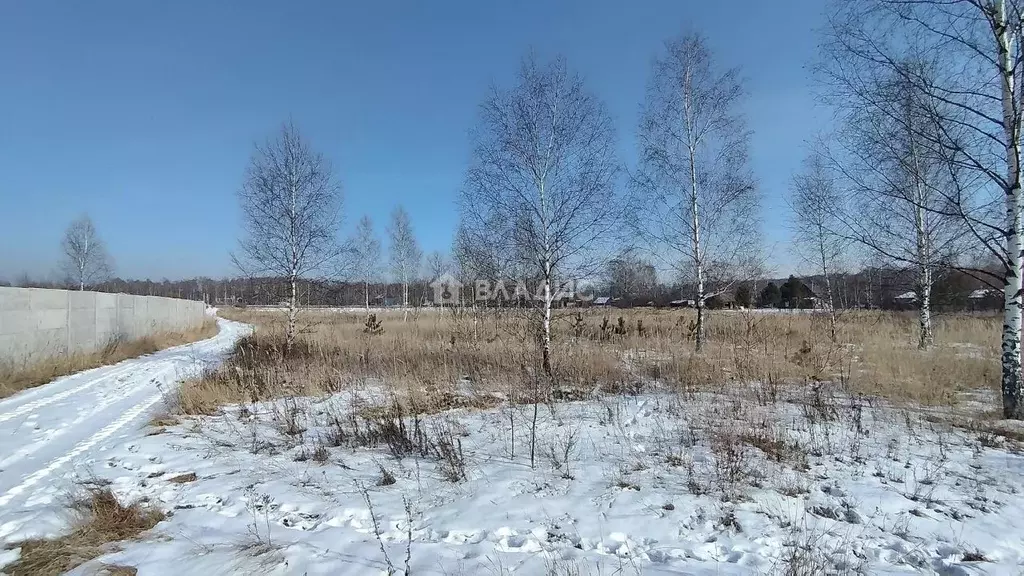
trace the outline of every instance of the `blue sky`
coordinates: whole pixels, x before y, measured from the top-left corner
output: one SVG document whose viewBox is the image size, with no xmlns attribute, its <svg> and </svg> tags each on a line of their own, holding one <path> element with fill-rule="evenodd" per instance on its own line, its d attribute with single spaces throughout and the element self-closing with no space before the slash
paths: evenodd
<svg viewBox="0 0 1024 576">
<path fill-rule="evenodd" d="M 685 31 L 703 32 L 722 63 L 741 66 L 748 81 L 753 166 L 762 187 L 768 246 L 779 272 L 789 272 L 784 194 L 789 180 L 826 115 L 816 108 L 806 67 L 815 54 L 822 4 L 813 0 L 708 2 L 686 1 L 513 1 L 246 2 L 62 1 L 3 2 L 0 19 L 0 277 L 49 274 L 57 264 L 61 231 L 78 213 L 89 212 L 115 259 L 119 276 L 156 278 L 233 275 L 228 255 L 239 234 L 236 192 L 255 139 L 262 140 L 290 116 L 317 149 L 331 159 L 345 191 L 346 236 L 363 213 L 372 216 L 381 234 L 389 212 L 397 203 L 406 206 L 425 252 L 448 249 L 457 218 L 454 203 L 469 155 L 468 134 L 489 83 L 508 84 L 530 48 L 543 57 L 561 53 L 605 102 L 617 123 L 623 160 L 629 165 L 635 156 L 634 131 L 651 59 L 666 39 Z"/>
</svg>

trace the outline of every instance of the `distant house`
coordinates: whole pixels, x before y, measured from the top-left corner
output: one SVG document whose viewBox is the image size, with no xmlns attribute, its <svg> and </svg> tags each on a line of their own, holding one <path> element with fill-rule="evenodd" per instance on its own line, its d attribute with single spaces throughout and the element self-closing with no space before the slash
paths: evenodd
<svg viewBox="0 0 1024 576">
<path fill-rule="evenodd" d="M 669 302 L 669 307 L 688 308 L 695 307 L 695 301 L 690 299 L 680 299 Z"/>
<path fill-rule="evenodd" d="M 732 309 L 736 308 L 735 297 L 729 293 L 724 293 L 722 294 L 715 295 L 706 299 L 705 304 L 710 309 Z"/>
<path fill-rule="evenodd" d="M 781 307 L 795 309 L 822 309 L 826 306 L 821 298 L 805 283 L 791 275 L 780 287 Z"/>
<path fill-rule="evenodd" d="M 906 309 L 913 308 L 917 302 L 917 294 L 913 291 L 908 291 L 892 297 L 894 304 L 897 309 Z"/>
<path fill-rule="evenodd" d="M 970 310 L 978 311 L 989 310 L 996 310 L 1002 307 L 1003 303 L 1003 294 L 999 291 L 991 288 L 975 289 L 968 296 L 968 306 Z"/>
<path fill-rule="evenodd" d="M 611 302 L 611 298 L 607 296 L 600 296 L 602 297 L 597 297 L 593 300 L 592 305 L 598 307 L 605 307 L 610 306 Z"/>
<path fill-rule="evenodd" d="M 376 307 L 396 307 L 402 305 L 402 299 L 397 297 L 386 297 L 381 295 L 370 298 L 370 305 Z"/>
</svg>

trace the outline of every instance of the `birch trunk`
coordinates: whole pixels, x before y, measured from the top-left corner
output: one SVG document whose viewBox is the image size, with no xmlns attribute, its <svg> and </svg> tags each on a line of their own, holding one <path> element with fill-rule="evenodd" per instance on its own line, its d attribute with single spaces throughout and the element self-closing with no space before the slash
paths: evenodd
<svg viewBox="0 0 1024 576">
<path fill-rule="evenodd" d="M 935 341 L 935 336 L 932 330 L 932 267 L 929 262 L 930 254 L 928 243 L 924 229 L 922 209 L 920 206 L 916 208 L 918 224 L 918 287 L 915 291 L 918 295 L 918 322 L 920 326 L 918 344 L 919 349 L 929 349 Z"/>
<path fill-rule="evenodd" d="M 923 199 L 918 188 L 918 200 L 915 210 L 915 221 L 917 241 L 916 245 L 918 266 L 917 294 L 919 305 L 919 349 L 926 350 L 932 346 L 934 339 L 930 309 L 930 302 L 932 283 L 932 270 L 930 262 L 930 243 L 924 223 Z"/>
<path fill-rule="evenodd" d="M 87 262 L 89 247 L 89 242 L 87 236 L 84 242 L 84 250 L 82 254 L 82 258 L 80 259 L 79 266 L 80 291 L 84 291 L 85 287 L 85 281 Z"/>
<path fill-rule="evenodd" d="M 931 270 L 929 266 L 923 265 L 919 271 L 919 283 L 918 294 L 920 306 L 919 307 L 919 349 L 925 350 L 931 347 L 934 341 L 934 337 L 932 327 L 930 305 L 931 289 L 932 285 Z"/>
<path fill-rule="evenodd" d="M 919 304 L 919 349 L 926 350 L 932 346 L 934 339 L 931 318 L 930 303 L 932 280 L 930 240 L 925 226 L 924 199 L 920 177 L 920 171 L 915 176 L 917 201 L 915 207 L 915 226 L 916 230 L 918 270 L 918 284 L 917 293 Z M 917 163 L 916 150 L 915 151 L 915 163 Z"/>
<path fill-rule="evenodd" d="M 690 164 L 691 194 L 690 198 L 693 258 L 696 278 L 696 297 L 695 302 L 697 313 L 695 329 L 695 352 L 699 352 L 703 349 L 705 328 L 704 324 L 705 306 L 704 263 L 701 251 L 700 218 L 698 199 L 698 186 L 696 170 L 696 152 L 695 145 L 690 146 Z"/>
<path fill-rule="evenodd" d="M 407 278 L 403 278 L 403 323 L 408 321 L 409 306 L 408 291 L 408 282 Z"/>
<path fill-rule="evenodd" d="M 1011 419 L 1024 419 L 1024 406 L 1021 401 L 1024 397 L 1021 375 L 1021 299 L 1022 281 L 1021 277 L 1022 261 L 1021 253 L 1022 247 L 1020 225 L 1021 200 L 1019 183 L 1006 194 L 1006 222 L 1008 233 L 1006 241 L 1006 252 L 1007 266 L 1004 291 L 1004 307 L 1003 328 L 1001 342 L 1001 383 L 1004 417 Z"/>
<path fill-rule="evenodd" d="M 998 61 L 1002 84 L 1003 127 L 1006 144 L 1006 161 L 1007 165 L 1005 230 L 1006 234 L 1006 264 L 1004 294 L 1004 318 L 1001 347 L 1002 355 L 1002 374 L 1001 383 L 1004 417 L 1011 419 L 1024 419 L 1024 386 L 1021 375 L 1021 358 L 1020 337 L 1022 316 L 1021 297 L 1022 286 L 1021 195 L 1020 168 L 1020 118 L 1017 112 L 1019 106 L 1015 74 L 1014 57 L 1015 42 L 1020 42 L 1010 33 L 1004 0 L 996 0 L 993 28 L 997 36 L 999 57 Z"/>
<path fill-rule="evenodd" d="M 690 209 L 693 257 L 696 286 L 696 297 L 695 302 L 697 313 L 695 329 L 695 352 L 701 352 L 704 342 L 705 288 L 704 284 L 705 278 L 704 261 L 701 249 L 700 220 L 697 168 L 696 169 L 698 137 L 696 132 L 697 128 L 691 101 L 693 89 L 692 84 L 692 70 L 687 68 L 684 81 L 684 111 L 688 141 L 690 190 Z"/>
<path fill-rule="evenodd" d="M 552 373 L 550 361 L 551 349 L 551 318 L 552 298 L 550 278 L 551 270 L 550 261 L 545 261 L 544 266 L 545 271 L 544 282 L 544 315 L 542 323 L 542 344 L 543 348 L 542 355 L 542 365 L 546 374 L 550 377 Z"/>
<path fill-rule="evenodd" d="M 819 249 L 823 276 L 825 283 L 825 288 L 827 295 L 827 304 L 829 309 L 830 319 L 830 338 L 833 343 L 837 342 L 837 320 L 834 301 L 832 293 L 832 286 L 830 276 L 830 270 L 828 265 L 829 259 L 824 241 L 826 231 L 819 227 L 818 229 Z"/>
<path fill-rule="evenodd" d="M 290 294 L 288 318 L 288 322 L 286 334 L 286 354 L 290 353 L 293 345 L 294 340 L 297 312 L 298 301 L 297 278 L 294 272 L 290 279 Z"/>
<path fill-rule="evenodd" d="M 914 116 L 908 113 L 908 124 L 911 128 L 908 135 L 911 156 L 913 185 L 913 204 L 915 228 L 916 256 L 918 271 L 917 287 L 915 291 L 919 306 L 919 336 L 918 349 L 923 350 L 930 348 L 934 341 L 930 310 L 930 301 L 932 281 L 931 256 L 931 240 L 925 219 L 925 204 L 927 199 L 924 189 L 924 175 L 917 143 L 917 137 L 913 128 Z"/>
</svg>

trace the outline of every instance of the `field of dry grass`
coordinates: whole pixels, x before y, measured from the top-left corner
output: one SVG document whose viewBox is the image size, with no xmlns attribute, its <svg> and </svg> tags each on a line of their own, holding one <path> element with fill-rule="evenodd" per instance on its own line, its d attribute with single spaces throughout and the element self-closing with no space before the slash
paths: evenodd
<svg viewBox="0 0 1024 576">
<path fill-rule="evenodd" d="M 201 327 L 184 332 L 165 332 L 134 340 L 116 340 L 109 343 L 101 350 L 93 353 L 59 356 L 28 365 L 8 365 L 0 364 L 0 399 L 24 390 L 47 383 L 59 377 L 89 369 L 117 363 L 124 360 L 152 353 L 164 349 L 209 338 L 217 334 L 218 329 L 215 318 L 207 317 Z"/>
<path fill-rule="evenodd" d="M 708 328 L 710 344 L 700 355 L 693 352 L 691 311 L 650 309 L 561 311 L 554 325 L 553 378 L 540 383 L 539 352 L 525 320 L 513 312 L 426 310 L 407 316 L 399 310 L 378 314 L 382 333 L 367 331 L 365 316 L 358 312 L 311 310 L 300 315 L 302 329 L 295 349 L 287 357 L 283 352 L 284 313 L 227 309 L 222 315 L 255 325 L 255 334 L 241 341 L 226 366 L 182 387 L 181 408 L 185 413 L 210 414 L 224 404 L 255 401 L 284 396 L 314 396 L 336 392 L 358 382 L 381 381 L 401 394 L 415 396 L 422 409 L 445 409 L 465 400 L 468 387 L 476 398 L 496 395 L 529 403 L 538 389 L 551 399 L 579 399 L 597 390 L 604 392 L 640 391 L 654 385 L 690 391 L 736 383 L 760 382 L 779 386 L 829 380 L 842 386 L 843 391 L 926 405 L 953 405 L 962 391 L 997 388 L 999 319 L 993 316 L 953 315 L 936 317 L 936 346 L 928 351 L 917 350 L 913 315 L 888 312 L 849 312 L 841 317 L 836 342 L 830 341 L 827 317 L 805 313 L 769 313 L 758 311 L 725 311 L 713 313 Z"/>
</svg>

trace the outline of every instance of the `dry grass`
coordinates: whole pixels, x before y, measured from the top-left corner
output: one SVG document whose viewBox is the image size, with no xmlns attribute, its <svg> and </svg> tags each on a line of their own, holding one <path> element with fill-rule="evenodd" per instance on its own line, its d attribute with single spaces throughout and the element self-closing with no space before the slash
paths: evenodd
<svg viewBox="0 0 1024 576">
<path fill-rule="evenodd" d="M 182 474 L 172 477 L 167 480 L 169 483 L 180 484 L 195 482 L 199 478 L 193 471 L 188 473 Z"/>
<path fill-rule="evenodd" d="M 132 539 L 153 527 L 165 517 L 162 511 L 145 508 L 138 503 L 124 505 L 107 489 L 93 489 L 86 498 L 74 503 L 72 509 L 80 515 L 71 533 L 55 539 L 19 541 L 15 546 L 21 548 L 20 557 L 17 561 L 4 567 L 4 572 L 10 576 L 42 576 L 59 575 L 109 551 L 111 544 Z M 130 574 L 129 567 L 108 566 L 108 573 L 119 574 Z"/>
<path fill-rule="evenodd" d="M 923 352 L 916 349 L 914 315 L 888 312 L 848 312 L 841 318 L 837 342 L 830 341 L 827 318 L 821 315 L 732 311 L 712 312 L 708 328 L 709 344 L 701 354 L 693 353 L 691 310 L 587 310 L 561 310 L 553 332 L 553 382 L 540 382 L 539 353 L 526 321 L 510 311 L 420 311 L 405 320 L 402 311 L 378 312 L 383 334 L 368 333 L 361 313 L 310 310 L 299 317 L 305 325 L 291 354 L 284 355 L 284 314 L 273 311 L 221 310 L 223 315 L 256 325 L 255 334 L 240 341 L 230 361 L 223 367 L 181 387 L 181 410 L 188 414 L 211 414 L 221 405 L 293 395 L 319 395 L 339 391 L 356 382 L 381 381 L 415 400 L 418 410 L 431 411 L 475 403 L 467 398 L 490 398 L 499 393 L 513 401 L 532 401 L 540 388 L 554 400 L 580 398 L 595 392 L 636 392 L 656 382 L 678 390 L 695 390 L 730 382 L 763 382 L 767 387 L 823 380 L 841 383 L 845 391 L 932 405 L 951 405 L 961 390 L 997 387 L 999 318 L 958 314 L 935 319 L 936 348 Z M 468 385 L 474 394 L 463 394 Z"/>
<path fill-rule="evenodd" d="M 177 417 L 167 413 L 158 413 L 151 417 L 147 425 L 156 428 L 161 428 L 170 426 L 174 426 L 180 423 Z"/>
<path fill-rule="evenodd" d="M 216 335 L 218 329 L 215 318 L 207 317 L 201 327 L 183 332 L 165 332 L 134 340 L 116 340 L 109 343 L 102 349 L 93 353 L 58 356 L 26 366 L 14 366 L 0 364 L 0 399 L 21 391 L 47 383 L 59 377 L 89 369 L 117 363 L 124 360 L 152 353 L 164 349 L 205 339 Z"/>
</svg>

